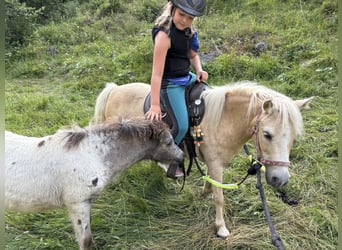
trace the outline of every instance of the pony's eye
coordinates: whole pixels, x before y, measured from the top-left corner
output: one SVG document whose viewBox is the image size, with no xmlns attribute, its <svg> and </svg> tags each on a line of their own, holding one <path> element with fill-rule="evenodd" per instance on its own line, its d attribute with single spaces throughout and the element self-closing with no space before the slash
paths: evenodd
<svg viewBox="0 0 342 250">
<path fill-rule="evenodd" d="M 166 142 L 166 146 L 170 147 L 171 146 L 172 146 L 174 141 L 173 140 L 171 136 L 169 139 L 168 137 L 168 140 Z"/>
<path fill-rule="evenodd" d="M 265 131 L 263 131 L 263 133 L 264 137 L 268 140 L 272 140 L 272 136 L 269 132 Z"/>
</svg>

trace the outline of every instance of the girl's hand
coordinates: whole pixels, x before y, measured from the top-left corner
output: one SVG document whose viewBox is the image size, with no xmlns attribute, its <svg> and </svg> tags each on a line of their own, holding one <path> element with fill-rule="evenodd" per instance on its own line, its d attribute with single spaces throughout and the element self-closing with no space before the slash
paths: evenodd
<svg viewBox="0 0 342 250">
<path fill-rule="evenodd" d="M 159 105 L 151 105 L 150 109 L 149 110 L 145 115 L 146 118 L 150 120 L 156 120 L 161 121 L 162 119 L 162 115 L 161 110 Z"/>
<path fill-rule="evenodd" d="M 208 78 L 208 73 L 206 71 L 200 70 L 201 71 L 197 71 L 196 74 L 196 80 L 199 82 L 206 81 Z"/>
</svg>

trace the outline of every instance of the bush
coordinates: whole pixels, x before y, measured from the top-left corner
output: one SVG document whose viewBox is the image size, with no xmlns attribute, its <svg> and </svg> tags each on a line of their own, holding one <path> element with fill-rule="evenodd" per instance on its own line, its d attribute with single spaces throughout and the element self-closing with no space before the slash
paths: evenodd
<svg viewBox="0 0 342 250">
<path fill-rule="evenodd" d="M 267 55 L 262 55 L 257 58 L 255 58 L 245 55 L 238 56 L 230 54 L 223 54 L 217 57 L 213 63 L 208 63 L 205 67 L 212 78 L 220 78 L 224 77 L 227 81 L 248 80 L 270 80 L 274 79 L 274 77 L 282 72 L 282 67 L 277 60 Z"/>
<path fill-rule="evenodd" d="M 21 3 L 17 0 L 12 0 L 10 1 L 5 1 L 6 16 L 5 17 L 5 43 L 6 47 L 14 46 L 13 47 L 24 44 L 25 40 L 34 30 L 37 26 L 36 22 L 38 18 L 39 14 L 41 14 L 42 9 L 36 9 L 32 7 L 28 7 L 25 3 Z"/>
<path fill-rule="evenodd" d="M 45 24 L 51 21 L 61 21 L 61 20 L 73 17 L 76 13 L 76 8 L 79 4 L 78 5 L 78 1 L 72 0 L 73 1 L 63 0 L 51 0 L 47 1 L 35 0 L 24 0 L 26 1 L 21 0 L 20 2 L 23 2 L 28 6 L 38 10 L 41 10 L 41 12 L 38 19 L 37 18 L 37 22 L 41 24 Z"/>
<path fill-rule="evenodd" d="M 155 22 L 154 21 L 160 13 L 162 9 L 162 8 L 165 3 L 161 3 L 155 0 L 151 1 L 147 1 L 145 0 L 143 1 L 137 2 L 137 7 L 133 9 L 133 13 L 132 14 L 137 17 L 137 19 L 141 21 L 145 21 L 151 23 Z"/>
<path fill-rule="evenodd" d="M 5 18 L 6 26 L 5 30 L 6 30 L 5 43 L 8 48 L 15 48 L 15 46 L 24 44 L 37 27 L 43 24 L 45 24 L 51 21 L 56 21 L 58 22 L 64 19 L 70 18 L 76 15 L 76 8 L 78 5 L 78 1 L 74 1 L 56 0 L 48 1 L 30 0 L 26 1 L 14 0 L 5 1 L 6 14 Z"/>
</svg>

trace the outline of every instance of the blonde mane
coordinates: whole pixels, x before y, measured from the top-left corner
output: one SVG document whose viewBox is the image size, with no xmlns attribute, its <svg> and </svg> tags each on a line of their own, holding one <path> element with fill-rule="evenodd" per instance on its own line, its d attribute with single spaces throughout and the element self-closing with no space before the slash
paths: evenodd
<svg viewBox="0 0 342 250">
<path fill-rule="evenodd" d="M 235 95 L 250 96 L 250 102 L 247 110 L 246 121 L 250 118 L 251 114 L 256 113 L 259 108 L 261 103 L 267 100 L 272 100 L 275 109 L 279 110 L 282 126 L 285 126 L 289 121 L 295 132 L 296 136 L 302 135 L 303 131 L 303 120 L 299 109 L 292 99 L 280 93 L 251 81 L 242 81 L 233 84 L 229 84 L 222 86 L 218 86 L 203 92 L 202 95 L 205 101 L 208 124 L 214 124 L 218 125 L 221 119 L 225 103 L 226 93 L 232 93 L 229 95 Z"/>
</svg>

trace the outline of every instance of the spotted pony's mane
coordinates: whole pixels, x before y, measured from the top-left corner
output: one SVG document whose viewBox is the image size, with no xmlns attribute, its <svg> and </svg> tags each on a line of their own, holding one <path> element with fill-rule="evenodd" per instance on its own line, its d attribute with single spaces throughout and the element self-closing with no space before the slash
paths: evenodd
<svg viewBox="0 0 342 250">
<path fill-rule="evenodd" d="M 165 131 L 169 129 L 165 123 L 157 121 L 151 121 L 146 119 L 140 118 L 135 119 L 119 119 L 119 121 L 113 122 L 111 121 L 95 125 L 90 126 L 87 128 L 81 128 L 75 124 L 70 128 L 66 128 L 59 130 L 65 143 L 64 146 L 68 150 L 78 146 L 90 133 L 101 134 L 111 134 L 115 133 L 117 140 L 122 140 L 133 139 L 143 141 L 147 139 L 154 139 L 159 140 Z"/>
</svg>

